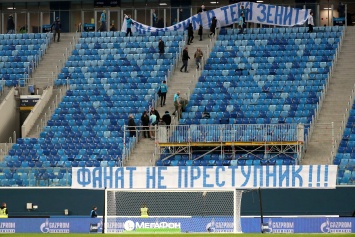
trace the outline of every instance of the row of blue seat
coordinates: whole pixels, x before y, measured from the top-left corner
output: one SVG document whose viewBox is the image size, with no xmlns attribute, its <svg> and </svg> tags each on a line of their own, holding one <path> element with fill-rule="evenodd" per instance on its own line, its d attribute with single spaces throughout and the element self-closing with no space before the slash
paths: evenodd
<svg viewBox="0 0 355 237">
<path fill-rule="evenodd" d="M 220 34 L 218 38 L 218 40 L 275 40 L 286 41 L 290 39 L 292 40 L 297 39 L 310 39 L 325 38 L 323 37 L 330 38 L 339 38 L 342 36 L 342 32 L 327 32 L 321 33 L 323 32 L 319 33 L 315 33 L 311 34 L 307 33 L 290 33 L 278 34 L 274 33 L 268 34 L 267 33 L 261 34 L 263 33 L 257 34 L 234 34 L 226 35 Z"/>
<path fill-rule="evenodd" d="M 277 80 L 281 78 L 276 78 L 275 75 L 268 75 L 262 80 L 252 80 L 255 78 L 251 77 L 252 81 L 245 81 L 241 80 L 235 81 L 227 81 L 223 82 L 219 81 L 200 81 L 196 83 L 196 88 L 210 88 L 223 87 L 227 89 L 231 88 L 235 92 L 242 93 L 240 92 L 249 93 L 259 93 L 262 87 L 282 87 L 286 86 L 293 87 L 290 89 L 294 90 L 295 87 L 297 91 L 311 91 L 313 86 L 323 86 L 326 82 L 326 74 L 317 74 L 323 77 L 319 79 L 313 80 L 303 79 L 291 81 L 287 81 L 288 77 L 286 76 L 285 80 Z M 243 88 L 247 86 L 249 88 Z M 269 91 L 263 91 L 267 93 Z M 139 83 L 136 84 L 139 85 Z"/>
<path fill-rule="evenodd" d="M 47 43 L 47 39 L 6 39 L 8 40 L 3 39 L 1 40 L 0 41 L 0 45 L 3 45 L 3 50 L 12 50 L 16 49 L 16 45 L 38 45 L 45 44 Z"/>
<path fill-rule="evenodd" d="M 126 32 L 114 31 L 108 31 L 106 32 L 83 32 L 81 33 L 81 37 L 84 38 L 91 37 L 89 38 L 96 37 L 119 37 L 121 38 L 126 36 Z M 127 38 L 145 37 L 148 36 L 169 36 L 184 35 L 185 32 L 183 31 L 170 31 L 162 32 L 164 31 L 160 31 L 156 32 L 146 32 L 143 34 L 135 34 L 134 36 L 128 37 Z"/>
<path fill-rule="evenodd" d="M 315 50 L 307 51 L 309 50 L 287 51 L 238 51 L 232 50 L 220 52 L 211 52 L 210 58 L 226 58 L 225 61 L 229 61 L 226 59 L 230 57 L 233 58 L 243 58 L 256 57 L 268 58 L 267 62 L 271 63 L 276 62 L 280 63 L 281 62 L 306 62 L 310 60 L 309 56 L 314 56 L 310 59 L 316 59 L 315 56 L 324 56 L 334 58 L 330 55 L 335 55 L 335 49 L 331 48 L 324 50 Z M 288 56 L 292 58 L 286 60 L 282 60 L 282 56 Z M 280 59 L 280 61 L 276 60 L 275 61 L 276 57 Z M 324 61 L 330 61 L 328 60 L 321 60 Z M 274 58 L 274 60 L 271 59 Z"/>
<path fill-rule="evenodd" d="M 88 160 L 90 161 L 60 161 L 54 162 L 46 161 L 42 162 L 40 161 L 22 161 L 24 162 L 18 161 L 12 162 L 12 161 L 4 163 L 5 162 L 0 162 L 0 168 L 2 167 L 6 167 L 13 168 L 11 167 L 20 168 L 25 168 L 30 167 L 28 168 L 55 167 L 64 167 L 68 168 L 75 167 L 115 167 L 122 163 L 120 161 L 110 160 L 104 162 L 102 161 L 94 161 Z M 4 177 L 13 177 L 12 173 L 5 173 L 9 175 Z"/>
<path fill-rule="evenodd" d="M 203 109 L 211 108 L 215 105 L 226 105 L 225 111 L 220 111 L 222 113 L 226 111 L 229 112 L 237 111 L 242 113 L 246 113 L 252 111 L 260 112 L 275 111 L 292 111 L 300 113 L 301 112 L 313 111 L 315 107 L 314 105 L 310 104 L 271 104 L 269 105 L 265 104 L 253 105 L 249 105 L 243 104 L 241 105 L 236 101 L 231 100 L 226 102 L 222 100 L 218 101 L 214 101 L 210 102 L 210 100 L 206 100 L 206 103 L 194 101 L 192 105 L 189 104 L 186 108 L 186 112 L 197 112 L 204 113 Z"/>
<path fill-rule="evenodd" d="M 66 179 L 62 178 L 64 179 L 53 179 L 43 180 L 27 179 L 23 180 L 17 179 L 19 180 L 11 179 L 1 179 L 0 182 L 0 186 L 3 187 L 52 187 L 66 187 L 71 186 L 72 181 L 70 177 L 70 179 Z"/>
<path fill-rule="evenodd" d="M 309 125 L 312 119 L 308 117 L 286 117 L 288 118 L 282 117 L 263 118 L 257 117 L 255 118 L 233 118 L 211 119 L 213 118 L 207 119 L 180 119 L 179 123 L 182 125 L 207 124 L 213 125 L 214 124 L 253 124 L 251 125 L 258 124 L 274 124 L 295 123 L 300 124 Z M 245 137 L 242 141 L 248 142 L 254 140 L 250 137 Z M 197 141 L 201 141 L 199 136 L 197 136 L 195 140 Z M 232 139 L 234 137 L 229 137 L 225 139 L 228 143 L 228 140 Z M 276 141 L 283 141 L 284 137 L 279 137 L 281 138 Z M 267 141 L 274 141 L 274 139 L 270 137 Z M 175 141 L 178 142 L 182 142 L 182 140 L 178 140 L 180 141 Z M 307 131 L 304 132 L 307 133 Z"/>
<path fill-rule="evenodd" d="M 23 68 L 31 66 L 31 63 L 29 62 L 0 62 L 0 68 Z"/>
<path fill-rule="evenodd" d="M 78 89 L 74 90 L 70 90 L 72 91 L 66 94 L 69 95 L 72 93 L 74 95 L 82 95 L 80 96 L 89 95 L 106 95 L 110 96 L 115 95 L 153 95 L 158 91 L 155 89 L 137 89 L 133 90 L 129 89 L 111 89 L 107 90 L 103 89 L 95 89 L 91 90 L 82 88 L 81 90 Z"/>
<path fill-rule="evenodd" d="M 314 41 L 312 42 L 307 42 L 300 39 L 290 40 L 287 41 L 263 40 L 256 41 L 252 40 L 221 40 L 216 42 L 216 47 L 217 45 L 219 50 L 221 45 L 221 48 L 227 50 L 245 51 L 260 50 L 276 51 L 279 50 L 292 50 L 296 49 L 309 50 L 325 49 L 332 48 L 340 42 L 340 38 L 324 38 L 322 39 L 308 39 L 307 41 Z M 212 51 L 218 51 L 216 48 Z"/>
<path fill-rule="evenodd" d="M 151 65 L 131 66 L 122 66 L 118 67 L 112 66 L 104 66 L 94 65 L 89 62 L 90 63 L 86 63 L 86 65 L 82 67 L 78 66 L 79 67 L 63 67 L 61 71 L 63 72 L 61 73 L 78 73 L 82 72 L 84 73 L 88 72 L 103 71 L 105 67 L 109 70 L 111 71 L 124 72 L 137 72 L 146 70 L 155 71 L 164 71 L 164 73 L 169 70 L 172 70 L 172 65 Z"/>
<path fill-rule="evenodd" d="M 17 141 L 18 146 L 21 147 L 22 145 L 26 145 L 45 144 L 49 145 L 52 144 L 56 144 L 58 143 L 70 145 L 81 144 L 86 145 L 95 144 L 118 143 L 123 145 L 124 141 L 123 137 L 115 138 L 107 138 L 103 137 L 99 138 L 97 137 L 77 138 L 73 138 L 70 137 L 66 138 L 18 138 Z M 129 142 L 129 138 L 126 138 L 125 142 L 128 144 Z"/>
<path fill-rule="evenodd" d="M 194 94 L 190 97 L 190 101 L 194 99 L 201 100 L 208 100 L 212 99 L 217 100 L 231 100 L 227 103 L 229 104 L 240 105 L 270 105 L 275 104 L 273 105 L 295 104 L 303 104 L 316 103 L 318 102 L 318 98 L 313 96 L 309 98 L 273 98 L 258 100 L 260 99 L 238 99 L 238 95 L 236 94 L 231 94 L 233 95 L 227 94 Z M 227 106 L 225 105 L 220 105 L 223 106 Z M 189 106 L 188 104 L 187 109 Z"/>
<path fill-rule="evenodd" d="M 16 39 L 20 40 L 23 39 L 27 40 L 36 39 L 43 39 L 52 38 L 52 34 L 46 33 L 27 33 L 23 34 L 0 34 L 0 40 L 6 39 L 4 40 Z"/>
<path fill-rule="evenodd" d="M 9 155 L 14 156 L 14 155 L 19 156 L 24 156 L 28 155 L 37 156 L 44 156 L 53 155 L 51 156 L 60 155 L 58 156 L 67 155 L 93 155 L 91 154 L 101 155 L 118 156 L 122 155 L 122 150 L 120 149 L 115 149 L 118 148 L 117 144 L 113 144 L 107 143 L 109 144 L 105 144 L 107 148 L 101 149 L 96 149 L 90 148 L 86 149 L 82 149 L 56 148 L 60 146 L 55 146 L 54 145 L 52 149 L 36 149 L 35 147 L 32 149 L 23 149 L 25 150 L 19 149 L 13 149 L 9 151 Z M 82 146 L 80 145 L 80 147 L 84 147 Z"/>
<path fill-rule="evenodd" d="M 203 85 L 194 89 L 194 94 L 214 94 L 214 93 L 233 94 L 231 99 L 264 99 L 281 98 L 285 99 L 289 97 L 294 98 L 294 97 L 298 98 L 307 97 L 319 97 L 316 92 L 321 92 L 324 88 L 324 86 L 297 86 L 299 87 L 291 86 L 286 86 L 282 85 L 278 86 L 263 86 L 263 88 L 257 87 L 254 91 L 256 92 L 242 92 L 242 89 L 239 87 L 231 87 L 227 88 L 223 87 L 219 87 L 215 88 L 211 87 L 203 87 Z M 234 95 L 233 93 L 238 93 Z"/>
<path fill-rule="evenodd" d="M 103 36 L 97 37 L 91 37 L 79 38 L 79 42 L 80 44 L 85 43 L 121 43 L 121 42 L 126 43 L 133 43 L 148 42 L 157 43 L 160 39 L 164 41 L 165 42 L 173 42 L 185 40 L 183 35 L 176 35 L 174 36 L 145 36 L 125 37 L 117 37 L 113 36 L 109 37 L 101 37 Z"/>
<path fill-rule="evenodd" d="M 0 62 L 29 62 L 34 60 L 39 56 L 37 55 L 32 55 L 28 56 L 4 56 L 0 57 Z"/>
<path fill-rule="evenodd" d="M 289 118 L 294 119 L 292 118 L 306 117 L 310 116 L 314 114 L 314 111 L 312 110 L 286 111 L 288 110 L 268 111 L 251 111 L 225 110 L 230 113 L 225 113 L 225 111 L 220 111 L 218 112 L 214 110 L 211 110 L 216 112 L 209 112 L 209 114 L 210 118 L 214 119 L 218 118 L 218 119 L 235 117 L 240 118 Z M 182 118 L 183 119 L 203 119 L 204 117 L 204 112 L 199 112 L 191 111 L 193 112 L 183 113 Z"/>
<path fill-rule="evenodd" d="M 242 62 L 241 58 L 235 58 L 234 62 L 239 64 L 240 65 L 230 64 L 210 64 L 203 69 L 208 70 L 233 70 L 243 67 L 247 69 L 282 69 L 303 68 L 301 69 L 308 68 L 320 68 L 331 67 L 332 63 L 333 62 L 326 62 L 318 61 L 314 62 L 314 61 L 294 63 L 291 62 L 287 63 L 276 63 L 275 61 L 272 63 L 267 62 L 263 62 L 257 63 L 259 62 L 254 62 L 255 58 L 248 59 L 248 62 Z"/>
<path fill-rule="evenodd" d="M 269 82 L 274 81 L 274 80 L 278 82 L 285 81 L 291 81 L 295 82 L 299 81 L 303 85 L 303 81 L 311 81 L 324 80 L 328 79 L 328 74 L 304 74 L 300 75 L 293 75 L 291 78 L 290 75 L 248 75 L 226 76 L 199 76 L 199 82 L 216 82 L 231 83 L 235 82 L 239 85 L 244 86 L 241 82 L 253 87 L 254 86 L 253 81 L 258 84 L 257 86 L 261 87 Z"/>
<path fill-rule="evenodd" d="M 340 42 L 340 38 L 317 38 L 315 39 L 276 39 L 254 40 L 238 40 L 228 39 L 220 40 L 216 41 L 214 51 L 220 51 L 216 49 L 230 50 L 230 47 L 235 47 L 242 46 L 244 47 L 249 46 L 254 48 L 258 48 L 270 50 L 299 49 L 307 49 L 309 50 L 314 49 L 318 49 L 318 47 L 325 47 L 320 45 L 334 44 L 338 44 Z"/>
<path fill-rule="evenodd" d="M 211 69 L 202 71 L 202 76 L 222 76 L 245 75 L 289 75 L 289 77 L 295 77 L 295 75 L 310 74 L 325 74 L 329 73 L 330 69 L 329 67 L 321 68 L 301 68 L 279 69 L 254 69 L 253 70 L 252 65 L 243 63 L 239 63 L 241 64 L 238 64 L 236 69 L 232 68 L 232 69 L 217 70 L 213 70 Z M 151 74 L 153 73 L 152 71 Z"/>
<path fill-rule="evenodd" d="M 125 42 L 123 41 L 119 42 L 117 38 L 97 38 L 100 40 L 96 41 L 88 38 L 84 40 L 79 40 L 79 44 L 76 44 L 75 49 L 99 48 L 105 49 L 108 48 L 115 48 L 119 49 L 119 48 L 123 49 L 130 48 L 141 48 L 145 49 L 154 48 L 158 48 L 158 41 L 154 42 L 151 42 L 143 40 L 143 42 Z M 183 41 L 181 41 L 181 36 L 180 39 L 173 41 L 166 41 L 164 44 L 165 48 L 172 47 L 182 47 L 183 45 Z"/>
<path fill-rule="evenodd" d="M 134 66 L 139 65 L 137 66 L 146 65 L 158 66 L 161 65 L 171 65 L 174 61 L 171 59 L 145 59 L 147 60 L 139 59 L 134 59 L 134 61 L 120 60 L 84 60 L 86 61 L 80 60 L 70 60 L 66 62 L 65 66 L 68 67 L 74 67 L 95 66 Z"/>
</svg>

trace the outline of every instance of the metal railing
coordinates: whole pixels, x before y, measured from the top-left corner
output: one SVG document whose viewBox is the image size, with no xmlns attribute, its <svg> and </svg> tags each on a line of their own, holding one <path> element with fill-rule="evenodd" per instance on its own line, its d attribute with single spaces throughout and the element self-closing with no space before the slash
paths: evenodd
<svg viewBox="0 0 355 237">
<path fill-rule="evenodd" d="M 304 142 L 304 126 L 300 124 L 255 124 L 251 125 L 231 124 L 206 124 L 204 125 L 177 125 L 163 126 L 165 125 L 158 126 L 156 131 L 158 136 L 155 137 L 155 141 L 159 143 L 180 143 L 203 142 L 281 142 Z M 161 133 L 157 130 L 164 131 Z M 165 131 L 169 131 L 169 133 L 165 133 Z"/>
<path fill-rule="evenodd" d="M 318 98 L 318 102 L 316 107 L 314 111 L 314 114 L 310 123 L 307 135 L 305 138 L 304 152 L 307 149 L 308 143 L 310 140 L 314 131 L 315 127 L 315 125 L 319 117 L 320 111 L 323 105 L 324 99 L 329 87 L 330 81 L 332 78 L 334 71 L 334 67 L 338 61 L 340 50 L 342 46 L 345 35 L 346 29 L 345 26 L 339 43 L 337 47 L 336 52 L 332 61 L 332 65 L 329 70 L 326 82 L 321 93 L 320 97 Z M 333 154 L 335 150 L 334 149 L 336 148 L 333 147 L 330 156 L 331 156 L 329 160 L 332 160 L 332 158 L 336 154 Z M 334 147 L 335 145 L 335 141 L 334 139 L 333 145 Z"/>
</svg>

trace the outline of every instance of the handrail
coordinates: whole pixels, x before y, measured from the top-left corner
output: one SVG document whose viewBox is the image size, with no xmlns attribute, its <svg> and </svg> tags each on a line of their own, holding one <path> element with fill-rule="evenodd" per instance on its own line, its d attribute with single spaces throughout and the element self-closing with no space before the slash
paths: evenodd
<svg viewBox="0 0 355 237">
<path fill-rule="evenodd" d="M 50 87 L 46 89 L 43 94 L 30 113 L 21 127 L 21 129 L 22 137 L 26 137 L 37 120 L 50 99 L 53 93 L 53 87 Z"/>
</svg>

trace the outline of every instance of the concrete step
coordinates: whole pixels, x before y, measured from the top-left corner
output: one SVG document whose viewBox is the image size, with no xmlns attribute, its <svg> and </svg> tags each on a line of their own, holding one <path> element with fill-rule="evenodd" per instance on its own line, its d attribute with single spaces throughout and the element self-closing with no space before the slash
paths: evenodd
<svg viewBox="0 0 355 237">
<path fill-rule="evenodd" d="M 194 62 L 194 60 L 190 60 L 188 67 L 188 73 L 183 73 L 179 71 L 183 63 L 180 62 L 173 72 L 173 76 L 168 82 L 169 91 L 167 95 L 166 106 L 163 107 L 157 106 L 156 110 L 157 109 L 161 115 L 164 114 L 164 111 L 170 111 L 170 115 L 174 110 L 173 99 L 174 95 L 177 91 L 181 92 L 180 96 L 185 97 L 189 90 L 192 92 L 195 86 L 196 80 L 193 76 L 196 74 L 196 68 Z M 135 166 L 154 165 L 155 163 L 152 154 L 154 153 L 155 147 L 154 141 L 146 139 L 141 139 L 134 150 L 126 164 L 128 166 Z M 210 40 L 205 40 L 203 41 L 197 41 L 188 47 L 189 49 L 189 54 L 192 59 L 194 53 L 199 46 L 204 52 Z"/>
<path fill-rule="evenodd" d="M 347 106 L 352 90 L 354 87 L 354 81 L 353 76 L 355 72 L 355 68 L 352 62 L 355 62 L 355 53 L 353 49 L 355 45 L 354 41 L 355 37 L 355 28 L 350 32 L 346 32 L 338 60 L 334 68 L 333 75 L 330 81 L 328 90 L 321 110 L 318 119 L 314 128 L 312 136 L 309 141 L 306 153 L 302 163 L 307 165 L 312 164 L 328 164 L 332 161 L 331 152 L 334 151 L 332 147 L 332 129 L 325 129 L 323 124 L 333 122 L 334 124 L 334 135 L 339 136 L 339 128 L 343 119 L 343 115 Z"/>
</svg>

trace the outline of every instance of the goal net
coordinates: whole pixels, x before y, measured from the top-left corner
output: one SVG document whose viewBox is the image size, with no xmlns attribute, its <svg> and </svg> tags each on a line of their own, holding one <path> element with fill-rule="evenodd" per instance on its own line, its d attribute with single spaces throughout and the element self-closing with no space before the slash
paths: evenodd
<svg viewBox="0 0 355 237">
<path fill-rule="evenodd" d="M 105 189 L 105 202 L 104 233 L 136 232 L 141 233 L 164 233 L 166 232 L 171 233 L 180 232 L 185 233 L 208 232 L 227 232 L 242 233 L 241 224 L 240 211 L 242 195 L 243 190 L 196 190 L 190 189 L 168 190 L 121 190 Z"/>
</svg>

